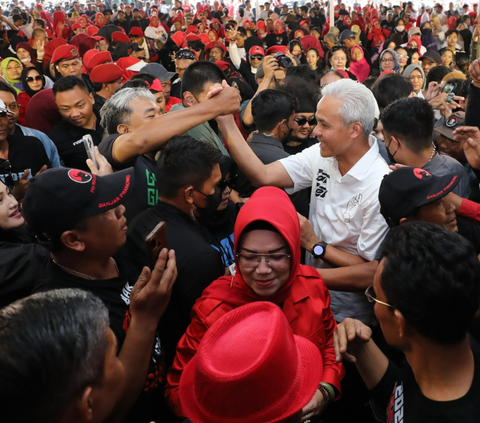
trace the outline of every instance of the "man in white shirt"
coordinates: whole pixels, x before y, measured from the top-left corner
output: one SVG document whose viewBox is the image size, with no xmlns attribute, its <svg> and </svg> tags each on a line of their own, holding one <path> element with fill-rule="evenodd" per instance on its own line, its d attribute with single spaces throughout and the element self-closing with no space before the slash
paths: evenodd
<svg viewBox="0 0 480 423">
<path fill-rule="evenodd" d="M 320 143 L 297 154 L 268 165 L 263 165 L 244 141 L 231 118 L 219 119 L 219 128 L 226 138 L 230 152 L 238 165 L 254 186 L 270 185 L 286 188 L 289 194 L 311 186 L 310 217 L 314 230 L 306 237 L 302 232 L 302 246 L 312 253 L 307 256 L 307 264 L 317 267 L 336 267 L 344 269 L 328 269 L 345 274 L 345 267 L 361 268 L 374 259 L 375 254 L 387 232 L 388 228 L 379 211 L 378 192 L 382 177 L 389 172 L 387 164 L 380 155 L 377 143 L 370 134 L 374 125 L 375 101 L 373 95 L 366 87 L 351 80 L 344 79 L 330 84 L 323 89 L 323 97 L 318 104 L 316 113 L 317 125 L 313 132 Z M 339 283 L 331 285 L 326 281 L 328 288 L 336 290 L 331 292 L 332 300 L 331 304 L 335 317 L 339 321 L 352 316 L 370 325 L 374 312 L 362 293 L 364 282 L 360 284 L 356 279 L 356 273 L 352 272 Z M 302 227 L 308 227 L 308 222 L 302 222 Z"/>
</svg>

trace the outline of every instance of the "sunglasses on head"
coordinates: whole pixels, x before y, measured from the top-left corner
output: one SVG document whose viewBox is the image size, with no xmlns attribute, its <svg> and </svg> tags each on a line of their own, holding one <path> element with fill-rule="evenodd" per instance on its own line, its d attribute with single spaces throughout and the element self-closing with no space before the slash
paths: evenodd
<svg viewBox="0 0 480 423">
<path fill-rule="evenodd" d="M 336 45 L 332 47 L 331 50 L 332 53 L 339 50 L 344 50 L 342 51 L 346 52 L 346 47 L 344 46 Z"/>
<path fill-rule="evenodd" d="M 232 181 L 229 179 L 225 180 L 223 180 L 217 183 L 218 188 L 219 187 L 221 191 L 225 190 L 225 189 L 227 186 L 231 188 L 233 181 Z"/>
<path fill-rule="evenodd" d="M 175 55 L 175 59 L 181 59 L 196 60 L 196 56 L 195 53 L 189 50 L 184 50 L 182 51 L 178 51 Z"/>
<path fill-rule="evenodd" d="M 262 55 L 250 55 L 250 60 L 254 60 L 254 59 L 258 60 L 262 60 L 264 56 Z"/>
<path fill-rule="evenodd" d="M 306 124 L 308 121 L 309 126 L 313 126 L 317 124 L 317 121 L 315 117 L 314 116 L 309 119 L 305 118 L 306 117 L 300 118 L 296 118 L 294 119 L 296 123 L 300 126 L 302 126 Z"/>
<path fill-rule="evenodd" d="M 41 75 L 37 75 L 33 77 L 30 76 L 25 78 L 26 82 L 41 81 L 43 80 L 43 77 Z"/>
</svg>

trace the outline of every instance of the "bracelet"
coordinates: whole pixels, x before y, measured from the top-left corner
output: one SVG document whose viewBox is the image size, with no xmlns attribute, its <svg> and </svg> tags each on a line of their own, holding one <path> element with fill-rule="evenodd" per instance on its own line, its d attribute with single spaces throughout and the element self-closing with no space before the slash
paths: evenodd
<svg viewBox="0 0 480 423">
<path fill-rule="evenodd" d="M 331 401 L 331 398 L 329 393 L 325 387 L 321 384 L 320 384 L 318 388 L 318 389 L 321 393 L 322 394 L 324 399 L 322 411 L 324 411 L 328 406 Z"/>
<path fill-rule="evenodd" d="M 321 381 L 320 386 L 322 386 L 326 389 L 330 396 L 330 400 L 333 401 L 335 401 L 336 395 L 334 387 L 330 384 L 323 382 L 322 383 Z"/>
</svg>

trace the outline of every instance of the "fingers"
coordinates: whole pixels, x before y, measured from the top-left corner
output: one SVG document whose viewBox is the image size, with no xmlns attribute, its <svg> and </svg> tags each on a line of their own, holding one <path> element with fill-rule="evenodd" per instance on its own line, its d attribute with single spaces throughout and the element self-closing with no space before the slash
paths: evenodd
<svg viewBox="0 0 480 423">
<path fill-rule="evenodd" d="M 147 284 L 150 279 L 151 272 L 149 268 L 146 265 L 142 270 L 142 271 L 134 286 L 133 291 L 137 292 L 142 290 Z"/>
<path fill-rule="evenodd" d="M 30 175 L 30 169 L 27 169 L 24 173 L 20 179 L 21 180 L 27 180 L 29 175 Z M 42 170 L 38 171 L 41 172 L 41 171 Z"/>
</svg>

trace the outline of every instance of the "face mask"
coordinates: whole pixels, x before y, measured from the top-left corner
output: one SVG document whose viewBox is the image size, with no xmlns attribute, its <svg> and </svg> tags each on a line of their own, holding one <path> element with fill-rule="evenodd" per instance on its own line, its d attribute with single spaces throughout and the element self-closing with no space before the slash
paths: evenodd
<svg viewBox="0 0 480 423">
<path fill-rule="evenodd" d="M 28 58 L 20 59 L 22 63 L 24 63 L 31 62 L 31 58 L 30 56 L 26 57 Z"/>
<path fill-rule="evenodd" d="M 432 33 L 432 29 L 430 28 L 425 28 L 423 29 L 422 30 L 422 34 L 427 35 Z"/>
<path fill-rule="evenodd" d="M 198 212 L 200 216 L 205 217 L 210 215 L 216 211 L 220 204 L 222 199 L 222 190 L 218 185 L 217 187 L 216 185 L 214 194 L 206 196 L 205 198 L 206 202 L 206 206 L 203 208 L 197 207 Z"/>
<path fill-rule="evenodd" d="M 405 29 L 405 27 L 403 26 L 397 26 L 396 29 L 398 32 L 403 32 Z"/>
<path fill-rule="evenodd" d="M 392 165 L 396 163 L 394 156 L 396 155 L 397 151 L 395 151 L 393 155 L 390 152 L 389 148 L 392 142 L 392 139 L 390 139 L 388 146 L 386 146 L 387 153 L 389 160 Z"/>
</svg>

